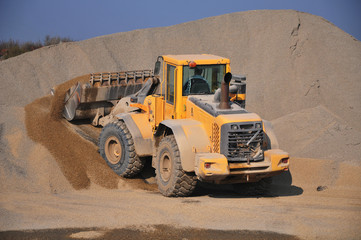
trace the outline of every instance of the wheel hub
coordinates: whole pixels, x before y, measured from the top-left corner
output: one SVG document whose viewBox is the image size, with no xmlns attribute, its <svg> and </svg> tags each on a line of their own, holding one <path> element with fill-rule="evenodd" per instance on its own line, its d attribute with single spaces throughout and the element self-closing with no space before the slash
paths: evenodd
<svg viewBox="0 0 361 240">
<path fill-rule="evenodd" d="M 122 147 L 119 141 L 116 137 L 112 136 L 108 138 L 105 144 L 105 152 L 106 156 L 110 163 L 115 164 L 116 164 L 121 160 L 122 152 Z"/>
<path fill-rule="evenodd" d="M 172 162 L 168 154 L 169 153 L 164 153 L 161 158 L 160 161 L 160 173 L 162 180 L 166 182 L 169 181 L 170 177 L 171 177 L 172 163 Z"/>
</svg>

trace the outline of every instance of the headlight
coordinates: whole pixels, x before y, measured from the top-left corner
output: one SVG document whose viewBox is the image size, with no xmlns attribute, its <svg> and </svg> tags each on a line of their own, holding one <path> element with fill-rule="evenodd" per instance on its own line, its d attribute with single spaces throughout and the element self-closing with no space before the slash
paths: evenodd
<svg viewBox="0 0 361 240">
<path fill-rule="evenodd" d="M 256 123 L 255 126 L 256 129 L 260 129 L 262 126 L 262 124 L 260 123 Z"/>
<path fill-rule="evenodd" d="M 238 130 L 239 126 L 238 128 L 238 125 L 231 125 L 231 129 L 234 130 Z"/>
</svg>

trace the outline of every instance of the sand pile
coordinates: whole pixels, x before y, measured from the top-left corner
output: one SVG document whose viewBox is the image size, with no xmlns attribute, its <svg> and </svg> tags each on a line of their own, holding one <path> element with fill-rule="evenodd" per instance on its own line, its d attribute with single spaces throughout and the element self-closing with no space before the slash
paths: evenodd
<svg viewBox="0 0 361 240">
<path fill-rule="evenodd" d="M 117 177 L 108 170 L 94 149 L 88 150 L 87 142 L 82 142 L 65 129 L 61 121 L 50 117 L 51 97 L 40 97 L 48 95 L 50 88 L 82 75 L 94 72 L 146 69 L 153 68 L 157 55 L 168 54 L 209 53 L 231 58 L 232 73 L 247 74 L 247 108 L 260 114 L 263 118 L 273 121 L 282 148 L 298 157 L 322 158 L 340 161 L 345 160 L 360 164 L 361 148 L 361 43 L 321 17 L 289 10 L 283 11 L 253 11 L 229 14 L 163 28 L 145 29 L 99 37 L 79 42 L 68 43 L 42 48 L 5 61 L 0 62 L 1 81 L 0 92 L 0 130 L 1 138 L 0 147 L 2 191 L 12 188 L 11 182 L 16 182 L 15 186 L 25 190 L 32 186 L 36 186 L 34 190 L 54 188 L 60 190 L 87 188 L 93 182 L 104 187 L 111 188 L 116 187 Z M 41 144 L 35 143 L 28 138 L 27 133 L 34 140 Z M 29 132 L 25 132 L 25 119 Z M 81 158 L 77 161 L 71 161 L 70 158 Z M 25 118 L 23 109 L 27 105 Z"/>
<path fill-rule="evenodd" d="M 26 106 L 25 110 L 26 114 L 26 119 L 25 119 L 29 137 L 33 140 L 40 143 L 47 148 L 55 159 L 65 177 L 74 189 L 82 189 L 90 187 L 90 176 L 93 176 L 93 181 L 107 188 L 117 188 L 119 179 L 116 175 L 112 173 L 105 163 L 91 144 L 83 140 L 65 126 L 61 120 L 52 118 L 52 115 L 49 114 L 49 106 L 51 106 L 51 96 L 41 98 Z M 102 181 L 96 181 L 100 179 Z"/>
<path fill-rule="evenodd" d="M 105 188 L 112 189 L 118 188 L 119 183 L 125 182 L 127 179 L 122 179 L 112 171 L 98 153 L 97 148 L 91 143 L 85 140 L 81 137 L 72 129 L 67 126 L 67 122 L 62 116 L 62 112 L 64 104 L 65 92 L 77 82 L 87 82 L 90 78 L 89 74 L 75 78 L 56 87 L 55 95 L 42 97 L 29 104 L 25 108 L 25 122 L 28 135 L 33 141 L 37 142 L 46 147 L 55 159 L 62 173 L 73 188 L 77 190 L 90 188 L 92 183 Z M 139 183 L 142 180 L 137 180 L 129 181 L 131 186 L 146 189 L 153 189 L 154 187 Z"/>
</svg>

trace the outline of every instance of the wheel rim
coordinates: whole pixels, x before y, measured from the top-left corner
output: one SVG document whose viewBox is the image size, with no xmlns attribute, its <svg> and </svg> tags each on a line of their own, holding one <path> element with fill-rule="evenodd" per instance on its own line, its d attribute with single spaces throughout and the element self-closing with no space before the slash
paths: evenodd
<svg viewBox="0 0 361 240">
<path fill-rule="evenodd" d="M 122 151 L 122 147 L 119 141 L 116 137 L 112 136 L 108 138 L 105 144 L 105 153 L 107 158 L 110 163 L 115 164 L 119 163 L 120 159 L 121 161 Z"/>
<path fill-rule="evenodd" d="M 172 162 L 168 153 L 164 153 L 161 158 L 160 161 L 160 173 L 162 180 L 166 182 L 169 181 L 170 177 L 171 177 L 172 163 Z"/>
</svg>

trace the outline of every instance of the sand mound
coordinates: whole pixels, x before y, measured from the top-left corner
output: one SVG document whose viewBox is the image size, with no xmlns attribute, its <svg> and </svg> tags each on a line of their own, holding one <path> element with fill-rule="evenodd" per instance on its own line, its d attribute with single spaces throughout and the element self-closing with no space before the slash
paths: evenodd
<svg viewBox="0 0 361 240">
<path fill-rule="evenodd" d="M 30 140 L 24 125 L 25 119 L 25 113 L 23 108 L 10 107 L 1 109 L 7 114 L 5 115 L 1 114 L 0 117 L 2 124 L 0 130 L 1 139 L 0 148 L 0 192 L 12 192 L 16 191 L 23 192 L 28 192 L 57 193 L 70 190 L 72 189 L 67 180 L 65 179 L 53 157 L 47 148 Z"/>
<path fill-rule="evenodd" d="M 50 115 L 49 107 L 51 104 L 51 97 L 49 96 L 37 100 L 25 107 L 26 117 L 26 125 L 29 137 L 35 141 L 40 143 L 45 146 L 54 157 L 64 175 L 74 189 L 82 189 L 90 187 L 90 175 L 94 176 L 94 180 L 95 182 L 108 188 L 116 188 L 119 180 L 106 165 L 97 152 L 90 144 L 83 140 L 70 130 L 65 127 L 63 121 L 51 117 L 54 115 Z M 102 181 L 97 181 L 97 179 L 102 179 Z"/>
<path fill-rule="evenodd" d="M 28 135 L 33 141 L 37 142 L 46 147 L 55 159 L 62 173 L 74 189 L 88 189 L 92 183 L 105 188 L 112 189 L 118 188 L 119 185 L 126 181 L 115 174 L 107 165 L 98 152 L 96 146 L 80 137 L 76 132 L 67 126 L 67 122 L 62 116 L 62 111 L 64 103 L 64 99 L 66 90 L 76 83 L 89 81 L 90 75 L 85 75 L 66 82 L 56 87 L 55 96 L 47 96 L 38 99 L 25 107 L 25 122 Z M 142 180 L 128 180 L 129 184 L 134 187 L 145 189 L 153 189 L 154 187 L 138 183 Z"/>
<path fill-rule="evenodd" d="M 231 58 L 232 73 L 242 73 L 247 75 L 247 109 L 258 113 L 264 118 L 273 121 L 282 148 L 289 152 L 294 156 L 360 162 L 361 100 L 361 43 L 321 17 L 289 10 L 283 11 L 253 11 L 229 14 L 163 28 L 145 29 L 99 37 L 80 42 L 64 43 L 54 46 L 46 47 L 0 62 L 1 81 L 0 94 L 1 174 L 2 190 L 19 187 L 23 190 L 33 185 L 35 191 L 56 185 L 60 190 L 89 188 L 91 182 L 107 188 L 115 188 L 119 180 L 106 166 L 95 151 L 65 128 L 63 123 L 58 118 L 61 104 L 52 102 L 50 97 L 39 98 L 48 94 L 50 88 L 82 75 L 94 72 L 146 69 L 152 68 L 157 55 L 166 54 L 209 53 Z M 35 141 L 40 144 L 35 143 L 28 138 L 27 134 Z M 28 132 L 25 131 L 25 119 Z M 61 100 L 60 94 L 56 99 Z"/>
<path fill-rule="evenodd" d="M 334 160 L 347 161 L 360 164 L 361 148 L 361 136 L 360 132 L 346 124 L 342 119 L 331 113 L 328 109 L 321 105 L 314 108 L 305 109 L 298 112 L 289 114 L 272 121 L 277 136 L 281 136 L 283 137 L 278 139 L 281 146 L 289 151 L 295 156 L 301 156 L 307 158 L 332 159 Z"/>
</svg>

